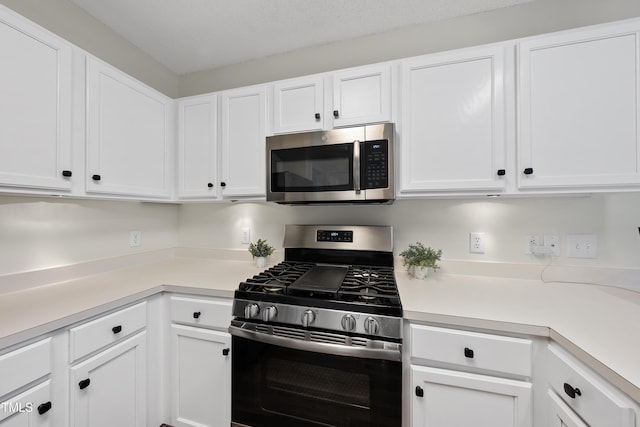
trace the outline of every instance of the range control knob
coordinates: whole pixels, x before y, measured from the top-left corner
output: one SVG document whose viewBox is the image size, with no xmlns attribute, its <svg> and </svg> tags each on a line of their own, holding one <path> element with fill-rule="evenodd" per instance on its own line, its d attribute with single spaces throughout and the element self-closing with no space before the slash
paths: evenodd
<svg viewBox="0 0 640 427">
<path fill-rule="evenodd" d="M 255 317 L 260 313 L 260 309 L 258 305 L 254 303 L 250 303 L 252 304 L 247 304 L 244 308 L 244 317 L 249 319 Z"/>
<path fill-rule="evenodd" d="M 374 318 L 370 316 L 366 318 L 364 322 L 364 326 L 365 332 L 371 335 L 377 335 L 379 331 L 379 322 Z"/>
<path fill-rule="evenodd" d="M 266 308 L 265 309 L 263 313 L 263 320 L 266 322 L 270 321 L 276 318 L 277 314 L 277 308 L 274 306 L 270 306 Z"/>
<path fill-rule="evenodd" d="M 307 327 L 314 323 L 316 316 L 315 312 L 310 309 L 308 309 L 303 312 L 302 317 L 302 326 Z"/>
<path fill-rule="evenodd" d="M 341 321 L 341 325 L 344 331 L 350 332 L 349 331 L 354 331 L 356 324 L 356 320 L 354 316 L 350 314 L 347 314 L 342 317 Z"/>
</svg>

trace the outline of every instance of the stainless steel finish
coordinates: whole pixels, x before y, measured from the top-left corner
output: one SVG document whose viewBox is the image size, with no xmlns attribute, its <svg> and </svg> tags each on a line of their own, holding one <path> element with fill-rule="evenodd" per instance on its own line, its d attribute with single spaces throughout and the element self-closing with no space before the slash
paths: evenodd
<svg viewBox="0 0 640 427">
<path fill-rule="evenodd" d="M 302 319 L 302 324 L 304 327 L 308 327 L 312 324 L 314 323 L 316 316 L 314 311 L 310 309 L 308 309 L 303 312 Z"/>
<path fill-rule="evenodd" d="M 364 320 L 364 328 L 367 333 L 371 335 L 377 335 L 380 329 L 380 325 L 376 319 L 370 316 Z"/>
<path fill-rule="evenodd" d="M 244 307 L 244 317 L 247 318 L 253 318 L 257 316 L 260 312 L 260 307 L 256 304 L 249 304 Z"/>
<path fill-rule="evenodd" d="M 354 141 L 353 169 L 353 173 L 354 189 L 356 193 L 360 193 L 361 189 L 360 158 L 360 140 Z"/>
<path fill-rule="evenodd" d="M 228 330 L 231 335 L 251 340 L 293 349 L 318 352 L 327 354 L 394 361 L 401 361 L 401 344 L 397 343 L 345 335 L 278 326 L 274 326 L 233 320 Z"/>
<path fill-rule="evenodd" d="M 271 321 L 275 319 L 278 313 L 278 312 L 277 308 L 273 305 L 272 305 L 265 307 L 263 313 L 263 320 L 266 322 Z"/>
<path fill-rule="evenodd" d="M 356 320 L 354 316 L 350 314 L 349 314 L 342 316 L 341 323 L 342 329 L 347 332 L 353 331 L 356 325 Z"/>
<path fill-rule="evenodd" d="M 372 125 L 338 129 L 326 131 L 301 133 L 271 136 L 266 138 L 266 195 L 267 201 L 288 204 L 347 202 L 357 202 L 377 201 L 384 203 L 392 203 L 395 198 L 394 169 L 394 142 L 395 132 L 393 123 Z M 271 151 L 281 149 L 316 146 L 320 145 L 341 144 L 357 141 L 372 141 L 375 140 L 388 140 L 388 174 L 389 184 L 387 188 L 346 191 L 306 192 L 293 192 L 283 193 L 271 191 Z M 359 165 L 356 170 L 359 175 Z"/>
<path fill-rule="evenodd" d="M 366 335 L 370 334 L 365 329 L 365 318 L 372 318 L 377 322 L 379 331 L 376 335 L 380 337 L 395 339 L 402 339 L 402 317 L 385 316 L 362 313 L 351 312 L 343 310 L 323 309 L 286 304 L 258 302 L 239 299 L 235 299 L 233 303 L 232 315 L 237 318 L 243 318 L 245 307 L 250 304 L 257 304 L 265 317 L 267 312 L 273 308 L 277 314 L 277 318 L 272 318 L 264 322 L 276 320 L 278 324 L 290 325 L 299 327 L 305 311 L 310 309 L 314 311 L 315 317 L 312 326 L 315 328 L 339 332 L 343 332 L 342 321 L 343 317 L 349 315 L 353 317 L 355 321 L 355 326 L 350 332 Z"/>
<path fill-rule="evenodd" d="M 283 246 L 287 248 L 331 249 L 368 250 L 374 251 L 393 252 L 393 230 L 391 226 L 357 226 L 319 225 L 285 225 L 285 230 Z M 335 242 L 316 241 L 316 230 L 353 231 L 353 243 Z"/>
</svg>

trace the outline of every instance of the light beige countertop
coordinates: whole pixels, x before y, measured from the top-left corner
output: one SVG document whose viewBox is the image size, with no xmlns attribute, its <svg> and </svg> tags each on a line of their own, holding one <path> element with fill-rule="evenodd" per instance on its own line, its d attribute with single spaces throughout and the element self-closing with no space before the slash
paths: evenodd
<svg viewBox="0 0 640 427">
<path fill-rule="evenodd" d="M 514 277 L 489 276 L 471 269 L 472 274 L 451 274 L 446 271 L 460 270 L 454 261 L 425 280 L 411 279 L 400 265 L 395 269 L 405 319 L 453 326 L 549 337 L 559 343 L 634 399 L 640 401 L 640 293 L 624 289 L 573 283 L 541 281 L 535 274 L 518 274 Z M 32 275 L 28 280 L 18 275 L 0 277 L 0 291 L 26 280 L 28 289 L 0 293 L 0 349 L 56 330 L 98 314 L 161 292 L 174 292 L 230 298 L 240 282 L 260 272 L 248 256 L 226 255 L 222 252 L 177 249 L 129 266 L 122 260 L 105 264 L 111 269 L 100 272 L 101 267 L 76 269 Z M 64 280 L 44 284 L 48 276 Z M 84 272 L 81 278 L 66 278 L 80 271 Z"/>
</svg>

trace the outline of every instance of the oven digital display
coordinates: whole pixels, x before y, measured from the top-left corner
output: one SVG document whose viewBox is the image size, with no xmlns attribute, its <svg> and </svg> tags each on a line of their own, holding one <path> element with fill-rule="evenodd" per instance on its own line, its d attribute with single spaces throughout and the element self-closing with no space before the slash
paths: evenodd
<svg viewBox="0 0 640 427">
<path fill-rule="evenodd" d="M 347 231 L 325 230 L 317 230 L 317 242 L 340 242 L 353 243 L 353 231 Z"/>
</svg>

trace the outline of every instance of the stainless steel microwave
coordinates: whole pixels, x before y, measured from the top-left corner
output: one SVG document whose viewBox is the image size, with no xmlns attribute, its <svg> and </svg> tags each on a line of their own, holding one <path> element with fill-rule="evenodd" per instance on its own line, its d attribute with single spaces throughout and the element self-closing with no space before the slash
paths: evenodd
<svg viewBox="0 0 640 427">
<path fill-rule="evenodd" d="M 348 203 L 391 203 L 395 197 L 393 173 L 394 131 L 394 124 L 378 124 L 324 131 L 270 136 L 266 139 L 267 162 L 267 201 L 288 204 L 329 203 L 337 202 Z"/>
</svg>

